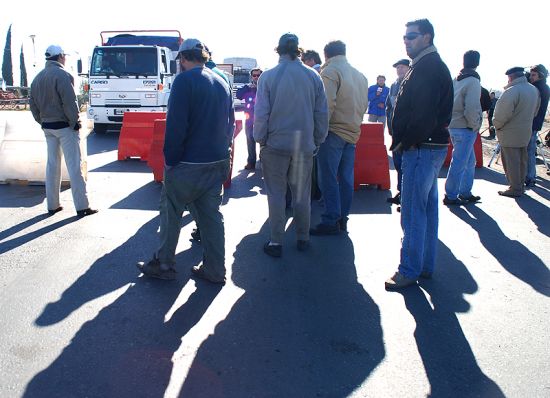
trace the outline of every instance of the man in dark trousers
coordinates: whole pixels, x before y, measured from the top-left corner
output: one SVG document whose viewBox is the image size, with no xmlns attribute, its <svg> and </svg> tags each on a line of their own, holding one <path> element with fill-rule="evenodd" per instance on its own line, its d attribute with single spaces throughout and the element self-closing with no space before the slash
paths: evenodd
<svg viewBox="0 0 550 398">
<path fill-rule="evenodd" d="M 437 178 L 446 156 L 449 138 L 448 125 L 451 119 L 453 104 L 453 85 L 449 70 L 440 57 L 433 43 L 434 35 L 434 28 L 426 18 L 407 23 L 404 39 L 407 54 L 411 59 L 411 69 L 404 78 L 396 102 L 392 124 L 393 130 L 391 151 L 402 151 L 402 160 L 401 223 L 404 234 L 398 271 L 384 283 L 387 290 L 397 290 L 417 283 L 419 277 L 430 278 L 434 269 L 438 236 L 438 195 Z"/>
<path fill-rule="evenodd" d="M 169 280 L 175 279 L 175 253 L 181 228 L 181 215 L 187 207 L 200 229 L 204 253 L 202 266 L 193 266 L 192 271 L 195 276 L 213 283 L 225 284 L 225 242 L 223 217 L 219 210 L 222 200 L 222 186 L 229 173 L 229 158 L 234 126 L 234 116 L 232 94 L 229 85 L 217 74 L 205 66 L 209 56 L 204 45 L 198 39 L 187 39 L 180 45 L 178 57 L 183 72 L 176 77 L 173 84 L 168 106 L 164 149 L 165 165 L 164 182 L 160 203 L 160 247 L 148 263 L 141 262 L 136 265 L 145 276 Z"/>
<path fill-rule="evenodd" d="M 238 89 L 235 97 L 245 102 L 245 132 L 247 140 L 247 144 L 248 154 L 247 163 L 244 168 L 247 170 L 254 170 L 257 158 L 256 151 L 256 143 L 253 137 L 254 113 L 257 89 L 257 83 L 262 71 L 260 68 L 255 68 L 250 71 L 251 82 Z"/>
</svg>

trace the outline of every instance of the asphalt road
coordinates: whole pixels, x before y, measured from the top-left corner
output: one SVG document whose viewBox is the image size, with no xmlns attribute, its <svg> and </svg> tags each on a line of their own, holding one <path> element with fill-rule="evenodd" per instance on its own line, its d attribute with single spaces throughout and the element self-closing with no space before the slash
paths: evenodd
<svg viewBox="0 0 550 398">
<path fill-rule="evenodd" d="M 69 189 L 62 192 L 64 211 L 46 218 L 43 186 L 0 185 L 0 397 L 477 397 L 550 397 L 550 210 L 550 184 L 547 180 L 517 200 L 497 196 L 506 179 L 500 172 L 486 168 L 477 170 L 473 193 L 483 196 L 480 204 L 451 209 L 440 205 L 440 238 L 437 268 L 433 279 L 397 294 L 384 291 L 384 280 L 397 269 L 401 236 L 400 215 L 384 201 L 392 192 L 366 187 L 355 193 L 348 234 L 313 238 L 310 252 L 297 252 L 293 226 L 290 222 L 281 259 L 268 258 L 261 249 L 268 236 L 267 203 L 260 170 L 250 173 L 242 170 L 246 157 L 245 134 L 238 135 L 233 180 L 224 197 L 228 282 L 222 289 L 190 278 L 189 268 L 201 262 L 201 246 L 188 241 L 194 222 L 184 214 L 177 258 L 178 279 L 170 283 L 141 277 L 134 263 L 150 258 L 157 245 L 159 190 L 146 164 L 137 160 L 117 161 L 118 133 L 88 137 L 88 185 L 92 206 L 100 209 L 99 214 L 77 220 Z M 321 206 L 313 203 L 313 223 L 318 222 Z M 443 168 L 439 181 L 441 193 L 447 171 Z"/>
</svg>

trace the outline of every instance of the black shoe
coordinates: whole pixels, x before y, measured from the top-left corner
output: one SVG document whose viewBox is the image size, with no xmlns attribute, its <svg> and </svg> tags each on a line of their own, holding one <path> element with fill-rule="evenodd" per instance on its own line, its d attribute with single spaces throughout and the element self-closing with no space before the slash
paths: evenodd
<svg viewBox="0 0 550 398">
<path fill-rule="evenodd" d="M 264 244 L 264 245 L 263 249 L 265 253 L 272 257 L 281 257 L 282 255 L 282 245 L 270 245 L 269 241 Z"/>
<path fill-rule="evenodd" d="M 255 168 L 255 164 L 251 163 L 247 163 L 244 167 L 245 170 L 254 170 Z"/>
<path fill-rule="evenodd" d="M 459 195 L 459 197 L 458 198 L 464 201 L 466 201 L 470 203 L 475 203 L 480 201 L 481 197 L 479 196 L 471 195 L 466 197 L 466 196 Z"/>
<path fill-rule="evenodd" d="M 344 217 L 338 220 L 338 224 L 340 231 L 347 232 L 347 224 L 349 219 L 348 217 Z"/>
<path fill-rule="evenodd" d="M 399 205 L 401 204 L 400 199 L 400 194 L 399 192 L 392 198 L 387 198 L 387 202 L 392 204 Z"/>
<path fill-rule="evenodd" d="M 211 278 L 206 275 L 202 266 L 193 266 L 191 269 L 192 274 L 197 277 L 199 278 L 215 284 L 219 284 L 224 285 L 226 282 L 225 276 L 221 279 L 213 279 Z"/>
<path fill-rule="evenodd" d="M 314 228 L 310 229 L 310 234 L 315 236 L 326 235 L 335 235 L 340 233 L 340 228 L 338 223 L 334 225 L 320 223 Z"/>
<path fill-rule="evenodd" d="M 307 251 L 310 247 L 310 241 L 308 240 L 298 240 L 297 243 L 297 247 L 298 251 Z"/>
<path fill-rule="evenodd" d="M 446 194 L 443 200 L 443 204 L 448 206 L 451 205 L 464 205 L 468 202 L 458 197 L 455 199 L 449 199 Z"/>
<path fill-rule="evenodd" d="M 64 207 L 61 206 L 57 207 L 58 208 L 52 210 L 48 210 L 48 215 L 52 216 L 53 215 L 63 210 L 63 208 Z"/>
<path fill-rule="evenodd" d="M 165 269 L 161 269 L 160 262 L 157 258 L 154 258 L 147 263 L 141 262 L 136 263 L 137 268 L 146 276 L 159 279 L 166 280 L 176 280 L 176 270 L 172 267 Z"/>
<path fill-rule="evenodd" d="M 199 228 L 198 227 L 192 230 L 191 237 L 194 241 L 199 242 L 201 241 L 201 236 Z"/>
<path fill-rule="evenodd" d="M 98 213 L 98 210 L 89 208 L 81 210 L 79 210 L 77 212 L 77 217 L 81 218 L 87 216 L 92 215 Z"/>
</svg>

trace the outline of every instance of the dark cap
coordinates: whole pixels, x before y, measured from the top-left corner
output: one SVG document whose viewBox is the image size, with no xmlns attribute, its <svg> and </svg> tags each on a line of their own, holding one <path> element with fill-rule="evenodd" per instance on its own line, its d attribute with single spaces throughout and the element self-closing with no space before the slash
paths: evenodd
<svg viewBox="0 0 550 398">
<path fill-rule="evenodd" d="M 290 33 L 286 33 L 282 35 L 279 40 L 279 46 L 284 46 L 289 42 L 296 42 L 294 43 L 298 44 L 298 37 L 294 34 Z"/>
<path fill-rule="evenodd" d="M 505 73 L 505 75 L 509 75 L 518 73 L 522 73 L 524 72 L 524 68 L 522 67 L 515 67 L 508 69 Z"/>
<path fill-rule="evenodd" d="M 536 72 L 539 74 L 540 78 L 545 79 L 548 77 L 548 70 L 542 64 L 538 64 L 531 67 L 530 71 L 532 72 Z"/>
<path fill-rule="evenodd" d="M 410 66 L 410 60 L 408 59 L 400 59 L 400 60 L 393 64 L 393 66 L 394 68 L 400 65 Z"/>
</svg>

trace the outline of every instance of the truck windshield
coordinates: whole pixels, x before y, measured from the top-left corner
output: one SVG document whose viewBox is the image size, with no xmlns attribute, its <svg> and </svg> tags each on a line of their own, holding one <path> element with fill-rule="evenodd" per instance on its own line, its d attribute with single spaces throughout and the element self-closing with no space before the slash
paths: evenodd
<svg viewBox="0 0 550 398">
<path fill-rule="evenodd" d="M 103 47 L 95 49 L 92 57 L 90 75 L 93 76 L 129 76 L 142 77 L 156 76 L 158 71 L 157 52 L 156 48 L 148 47 L 149 48 L 127 47 L 115 47 L 107 48 Z"/>
</svg>

